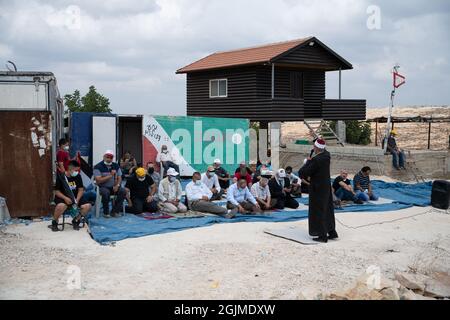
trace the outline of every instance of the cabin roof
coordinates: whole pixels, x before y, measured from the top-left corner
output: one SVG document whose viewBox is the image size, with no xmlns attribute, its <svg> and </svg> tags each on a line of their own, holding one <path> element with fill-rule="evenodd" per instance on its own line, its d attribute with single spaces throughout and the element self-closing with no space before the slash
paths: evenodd
<svg viewBox="0 0 450 320">
<path fill-rule="evenodd" d="M 180 69 L 178 69 L 176 73 L 187 73 L 199 71 L 204 71 L 216 69 L 250 65 L 267 64 L 275 62 L 278 59 L 303 46 L 313 41 L 317 43 L 334 56 L 342 63 L 342 69 L 351 69 L 352 65 L 332 50 L 326 46 L 315 37 L 308 37 L 305 38 L 282 42 L 273 43 L 264 45 L 228 51 L 216 52 L 192 63 Z"/>
</svg>

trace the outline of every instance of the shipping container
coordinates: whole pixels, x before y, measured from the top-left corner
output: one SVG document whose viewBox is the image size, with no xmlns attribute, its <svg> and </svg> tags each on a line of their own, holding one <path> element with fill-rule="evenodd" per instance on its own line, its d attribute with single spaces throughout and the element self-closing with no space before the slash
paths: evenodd
<svg viewBox="0 0 450 320">
<path fill-rule="evenodd" d="M 0 196 L 5 198 L 11 217 L 35 217 L 50 214 L 53 195 L 53 189 L 57 144 L 58 140 L 64 136 L 63 113 L 63 103 L 58 90 L 55 76 L 50 72 L 0 72 Z"/>
<path fill-rule="evenodd" d="M 182 176 L 190 176 L 195 171 L 205 171 L 208 165 L 211 165 L 216 158 L 220 158 L 225 169 L 233 172 L 240 161 L 249 159 L 249 140 L 248 136 L 249 120 L 243 119 L 173 116 L 131 115 L 123 115 L 88 113 L 70 113 L 70 127 L 71 155 L 75 155 L 78 151 L 86 161 L 93 166 L 100 161 L 105 150 L 110 149 L 116 153 L 116 162 L 127 150 L 135 157 L 138 163 L 145 165 L 148 161 L 156 162 L 156 157 L 163 144 L 167 145 L 173 154 Z"/>
</svg>

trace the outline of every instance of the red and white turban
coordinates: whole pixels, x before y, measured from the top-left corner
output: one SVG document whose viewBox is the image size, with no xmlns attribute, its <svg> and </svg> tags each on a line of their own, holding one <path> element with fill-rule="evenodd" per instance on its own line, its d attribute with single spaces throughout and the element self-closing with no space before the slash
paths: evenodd
<svg viewBox="0 0 450 320">
<path fill-rule="evenodd" d="M 315 146 L 316 147 L 320 149 L 325 149 L 326 145 L 326 142 L 322 139 L 317 139 L 314 144 Z"/>
</svg>

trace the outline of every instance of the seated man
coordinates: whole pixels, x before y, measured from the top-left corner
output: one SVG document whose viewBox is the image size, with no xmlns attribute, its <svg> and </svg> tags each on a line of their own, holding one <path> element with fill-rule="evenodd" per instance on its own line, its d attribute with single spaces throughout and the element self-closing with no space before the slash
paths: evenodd
<svg viewBox="0 0 450 320">
<path fill-rule="evenodd" d="M 68 169 L 63 173 L 58 173 L 55 189 L 55 197 L 54 201 L 56 205 L 51 226 L 52 231 L 58 231 L 58 221 L 60 216 L 70 207 L 78 213 L 72 220 L 72 225 L 75 230 L 79 230 L 80 219 L 89 212 L 91 208 L 91 204 L 83 200 L 84 189 L 82 179 L 79 173 L 80 167 L 77 161 L 71 160 L 68 164 Z M 63 186 L 67 182 L 68 187 Z M 67 188 L 70 188 L 70 193 Z"/>
<path fill-rule="evenodd" d="M 144 212 L 156 212 L 158 209 L 157 203 L 154 198 L 156 191 L 156 186 L 152 178 L 146 174 L 145 168 L 139 167 L 135 171 L 127 180 L 125 188 L 129 190 L 130 194 L 129 205 L 126 209 L 127 212 L 135 214 L 140 214 Z"/>
<path fill-rule="evenodd" d="M 160 182 L 158 190 L 158 198 L 160 207 L 163 212 L 171 214 L 179 212 L 183 213 L 187 211 L 187 207 L 181 202 L 182 194 L 182 189 L 181 184 L 177 177 L 180 174 L 172 168 L 167 169 L 167 176 Z"/>
<path fill-rule="evenodd" d="M 219 182 L 218 177 L 215 173 L 215 170 L 213 166 L 209 166 L 207 169 L 207 172 L 202 174 L 201 176 L 201 180 L 208 188 L 212 193 L 212 197 L 209 199 L 212 201 L 221 199 L 224 192 L 221 188 Z"/>
<path fill-rule="evenodd" d="M 387 142 L 387 151 L 391 153 L 392 155 L 392 159 L 394 168 L 398 170 L 402 169 L 406 170 L 405 166 L 405 162 L 406 158 L 404 151 L 401 149 L 399 149 L 395 138 L 398 132 L 394 129 L 390 131 L 390 135 Z"/>
<path fill-rule="evenodd" d="M 246 214 L 253 213 L 253 214 L 261 212 L 261 208 L 256 200 L 250 192 L 247 186 L 247 181 L 243 178 L 242 178 L 235 183 L 230 186 L 227 193 L 227 208 L 232 210 L 237 209 L 239 213 Z"/>
<path fill-rule="evenodd" d="M 251 187 L 252 181 L 252 171 L 246 166 L 246 162 L 244 161 L 242 161 L 239 166 L 235 171 L 235 175 L 234 176 L 237 182 L 238 181 L 241 179 L 245 179 L 247 183 L 248 187 Z"/>
<path fill-rule="evenodd" d="M 179 172 L 179 166 L 176 164 L 171 152 L 169 152 L 167 145 L 162 145 L 161 150 L 157 155 L 156 160 L 156 162 L 162 164 L 164 171 L 164 176 L 166 176 L 169 168 L 173 168 L 176 172 Z"/>
<path fill-rule="evenodd" d="M 215 159 L 214 162 L 214 166 L 215 172 L 218 178 L 221 189 L 223 189 L 225 193 L 230 184 L 230 176 L 228 172 L 221 166 L 221 162 L 220 159 Z"/>
<path fill-rule="evenodd" d="M 292 189 L 291 188 L 289 179 L 286 176 L 285 170 L 280 168 L 276 173 L 269 181 L 268 186 L 269 184 L 270 191 L 272 198 L 272 207 L 278 209 L 283 209 L 286 207 L 294 209 L 298 208 L 299 204 L 292 196 L 291 193 Z"/>
<path fill-rule="evenodd" d="M 154 165 L 153 162 L 149 161 L 146 166 L 147 168 L 147 173 L 153 180 L 156 186 L 158 187 L 161 180 L 161 177 L 159 173 L 155 171 Z"/>
<path fill-rule="evenodd" d="M 362 168 L 360 172 L 355 175 L 353 181 L 354 185 L 354 189 L 359 200 L 366 201 L 366 202 L 370 200 L 376 201 L 379 198 L 373 193 L 372 186 L 370 180 L 370 175 L 371 171 L 370 167 L 366 167 L 368 166 Z"/>
<path fill-rule="evenodd" d="M 216 204 L 211 202 L 210 199 L 212 198 L 213 194 L 209 188 L 202 181 L 201 175 L 198 171 L 193 174 L 192 180 L 186 187 L 186 195 L 188 202 L 189 208 L 195 211 L 216 214 L 224 217 L 230 219 L 234 217 L 238 209 L 231 210 L 227 209 Z"/>
<path fill-rule="evenodd" d="M 354 203 L 361 204 L 363 203 L 363 201 L 357 197 L 355 192 L 354 191 L 349 179 L 348 178 L 348 173 L 346 170 L 342 170 L 339 176 L 337 176 L 333 182 L 332 188 L 335 195 L 338 200 L 343 201 L 353 201 Z"/>
<path fill-rule="evenodd" d="M 125 188 L 121 187 L 122 177 L 121 169 L 117 163 L 113 162 L 114 154 L 111 150 L 107 150 L 104 154 L 103 161 L 95 165 L 93 173 L 95 178 L 96 183 L 99 187 L 100 194 L 102 199 L 103 209 L 103 214 L 105 218 L 118 217 L 121 211 L 126 194 Z M 116 197 L 110 216 L 110 211 L 109 204 L 111 195 L 116 195 Z"/>
<path fill-rule="evenodd" d="M 291 166 L 287 166 L 285 170 L 286 174 L 286 177 L 289 179 L 291 187 L 291 195 L 294 197 L 301 197 L 301 180 L 298 176 L 293 173 L 293 169 Z"/>
<path fill-rule="evenodd" d="M 259 181 L 253 184 L 251 188 L 251 192 L 254 197 L 262 210 L 270 210 L 271 208 L 271 196 L 270 191 L 268 185 L 268 179 L 264 177 L 261 177 Z"/>
</svg>

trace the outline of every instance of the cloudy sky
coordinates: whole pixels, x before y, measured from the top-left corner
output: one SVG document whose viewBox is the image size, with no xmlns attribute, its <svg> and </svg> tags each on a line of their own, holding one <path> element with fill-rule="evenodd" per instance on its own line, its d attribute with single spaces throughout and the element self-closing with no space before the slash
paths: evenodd
<svg viewBox="0 0 450 320">
<path fill-rule="evenodd" d="M 83 94 L 92 83 L 110 99 L 113 112 L 185 115 L 185 75 L 175 75 L 177 69 L 212 52 L 299 38 L 314 35 L 353 64 L 355 69 L 343 72 L 343 98 L 365 98 L 371 107 L 388 105 L 391 86 L 391 68 L 396 63 L 400 64 L 402 73 L 407 76 L 407 83 L 397 92 L 398 105 L 450 105 L 450 0 L 375 1 L 345 0 L 316 1 L 308 0 L 113 0 L 104 1 L 86 0 L 63 0 L 59 1 L 41 0 L 0 0 L 0 69 L 5 70 L 4 63 L 12 59 L 20 70 L 51 71 L 55 73 L 62 95 L 80 89 Z M 327 73 L 327 98 L 337 98 L 337 73 Z"/>
</svg>

